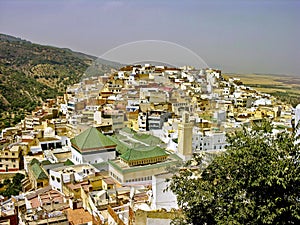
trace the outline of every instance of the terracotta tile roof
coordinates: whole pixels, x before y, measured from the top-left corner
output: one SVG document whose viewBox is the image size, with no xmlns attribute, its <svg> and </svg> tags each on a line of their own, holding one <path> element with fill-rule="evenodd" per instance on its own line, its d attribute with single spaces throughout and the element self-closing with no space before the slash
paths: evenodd
<svg viewBox="0 0 300 225">
<path fill-rule="evenodd" d="M 34 198 L 30 200 L 31 206 L 32 208 L 36 208 L 40 206 L 40 203 L 37 197 L 35 198 Z"/>
<path fill-rule="evenodd" d="M 79 209 L 67 209 L 66 212 L 67 210 L 68 221 L 72 224 L 77 225 L 87 223 L 94 220 L 91 214 L 87 211 L 86 211 L 82 208 Z"/>
<path fill-rule="evenodd" d="M 83 181 L 85 182 L 82 182 L 74 184 L 73 183 L 67 184 L 68 187 L 73 190 L 77 189 L 84 185 L 88 185 L 90 183 L 87 181 Z"/>
<path fill-rule="evenodd" d="M 107 184 L 115 184 L 114 180 L 110 177 L 103 179 L 103 183 L 104 182 Z"/>
<path fill-rule="evenodd" d="M 32 208 L 36 208 L 40 206 L 50 202 L 59 203 L 63 203 L 63 198 L 62 194 L 55 190 L 51 190 L 40 194 L 40 201 L 37 196 L 31 199 L 27 199 L 30 201 Z"/>
</svg>

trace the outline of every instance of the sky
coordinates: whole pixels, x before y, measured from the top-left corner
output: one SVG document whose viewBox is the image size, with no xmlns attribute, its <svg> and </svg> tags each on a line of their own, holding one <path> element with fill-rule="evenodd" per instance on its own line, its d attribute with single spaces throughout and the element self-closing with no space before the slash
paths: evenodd
<svg viewBox="0 0 300 225">
<path fill-rule="evenodd" d="M 160 40 L 166 42 L 174 43 L 179 46 L 189 49 L 200 57 L 211 67 L 220 69 L 225 72 L 244 73 L 254 73 L 287 74 L 300 76 L 300 47 L 299 43 L 300 37 L 300 1 L 294 0 L 202 0 L 188 1 L 126 0 L 91 0 L 87 1 L 79 0 L 46 0 L 42 1 L 36 0 L 0 0 L 0 32 L 22 38 L 37 43 L 67 48 L 99 57 L 112 49 L 130 42 L 135 42 L 145 40 Z"/>
</svg>

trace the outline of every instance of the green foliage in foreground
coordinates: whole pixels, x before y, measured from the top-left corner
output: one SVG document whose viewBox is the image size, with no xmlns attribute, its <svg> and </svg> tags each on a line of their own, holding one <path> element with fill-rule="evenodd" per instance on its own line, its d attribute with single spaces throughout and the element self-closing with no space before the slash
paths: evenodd
<svg viewBox="0 0 300 225">
<path fill-rule="evenodd" d="M 4 191 L 0 192 L 0 195 L 3 195 L 5 197 L 11 197 L 13 195 L 18 195 L 21 190 L 22 192 L 22 185 L 21 180 L 25 178 L 25 175 L 20 173 L 17 173 L 13 178 L 12 183 L 9 179 L 5 179 L 3 183 L 3 185 L 5 185 L 6 186 Z"/>
<path fill-rule="evenodd" d="M 187 166 L 174 176 L 170 185 L 170 189 L 177 195 L 178 203 L 183 210 L 185 219 L 179 219 L 172 222 L 175 224 L 300 224 L 300 170 L 299 145 L 294 144 L 295 138 L 291 135 L 287 133 L 281 133 L 274 138 L 269 131 L 269 124 L 261 129 L 256 129 L 249 131 L 245 129 L 228 136 L 229 147 L 226 153 L 216 157 L 210 165 L 203 170 L 200 169 L 202 158 L 197 157 L 186 165 Z"/>
</svg>

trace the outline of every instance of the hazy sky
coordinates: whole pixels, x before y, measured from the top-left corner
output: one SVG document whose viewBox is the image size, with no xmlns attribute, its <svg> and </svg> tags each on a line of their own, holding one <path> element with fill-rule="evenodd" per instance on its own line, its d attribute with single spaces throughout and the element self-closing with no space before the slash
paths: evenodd
<svg viewBox="0 0 300 225">
<path fill-rule="evenodd" d="M 100 1 L 92 0 L 88 1 L 78 0 L 47 0 L 42 1 L 36 0 L 0 0 L 0 32 L 20 37 L 38 43 L 70 48 L 74 50 L 98 56 L 119 45 L 129 42 L 144 40 L 160 40 L 173 42 L 190 49 L 199 55 L 209 66 L 219 68 L 226 72 L 250 72 L 300 75 L 300 1 L 284 0 L 227 0 L 163 1 L 143 0 L 129 1 Z"/>
</svg>

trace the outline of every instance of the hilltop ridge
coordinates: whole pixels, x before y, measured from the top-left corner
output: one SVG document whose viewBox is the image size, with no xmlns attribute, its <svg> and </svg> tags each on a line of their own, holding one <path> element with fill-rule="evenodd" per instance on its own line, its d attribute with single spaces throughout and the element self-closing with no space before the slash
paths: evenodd
<svg viewBox="0 0 300 225">
<path fill-rule="evenodd" d="M 66 86 L 80 81 L 85 70 L 92 64 L 96 57 L 92 56 L 65 48 L 61 48 L 36 44 L 20 38 L 4 34 L 0 34 L 0 99 L 1 127 L 16 123 L 28 112 L 32 111 L 39 103 L 48 98 L 52 98 L 65 91 Z M 116 64 L 103 60 L 97 60 L 97 71 L 100 75 L 111 71 Z"/>
</svg>

